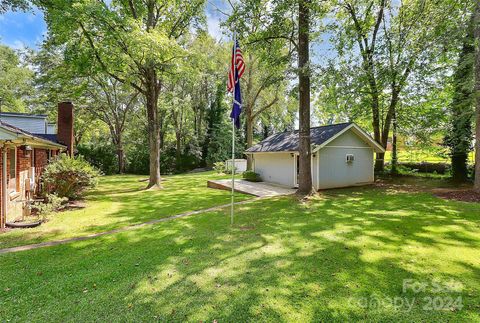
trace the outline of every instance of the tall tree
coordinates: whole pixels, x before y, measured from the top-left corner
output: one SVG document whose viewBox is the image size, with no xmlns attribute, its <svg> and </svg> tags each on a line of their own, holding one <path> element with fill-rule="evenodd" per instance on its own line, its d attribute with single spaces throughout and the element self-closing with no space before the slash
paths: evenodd
<svg viewBox="0 0 480 323">
<path fill-rule="evenodd" d="M 316 20 L 311 18 L 321 12 L 320 11 L 316 1 L 310 0 L 287 0 L 277 1 L 253 0 L 246 0 L 241 2 L 251 6 L 258 3 L 263 4 L 266 14 L 266 19 L 262 19 L 258 29 L 249 36 L 249 43 L 261 42 L 264 48 L 268 49 L 273 42 L 279 40 L 285 40 L 289 50 L 291 62 L 296 62 L 296 71 L 298 78 L 299 120 L 299 152 L 300 156 L 299 175 L 299 186 L 298 193 L 301 195 L 309 194 L 312 189 L 311 166 L 310 127 L 310 80 L 311 68 L 309 55 L 310 51 L 309 45 L 313 32 L 312 24 Z M 242 22 L 250 14 L 248 10 L 244 10 L 235 18 Z"/>
<path fill-rule="evenodd" d="M 475 12 L 474 26 L 475 26 L 474 32 L 475 38 L 475 82 L 476 116 L 476 138 L 475 161 L 475 182 L 474 186 L 476 191 L 480 193 L 480 2 L 477 1 Z"/>
<path fill-rule="evenodd" d="M 211 103 L 206 116 L 207 127 L 206 138 L 204 143 L 203 154 L 206 160 L 206 165 L 210 167 L 216 162 L 225 160 L 232 156 L 229 150 L 231 146 L 230 138 L 231 136 L 231 127 L 226 118 L 228 112 L 228 108 L 225 101 L 225 89 L 226 85 L 225 82 L 218 82 L 214 99 Z"/>
<path fill-rule="evenodd" d="M 160 188 L 160 137 L 158 101 L 163 85 L 162 78 L 165 74 L 175 72 L 175 61 L 182 56 L 182 48 L 179 43 L 184 35 L 188 32 L 194 21 L 198 19 L 204 5 L 204 0 L 179 1 L 171 0 L 123 1 L 110 2 L 81 0 L 70 1 L 56 0 L 39 0 L 39 6 L 44 10 L 50 36 L 55 42 L 66 44 L 66 59 L 77 67 L 78 72 L 89 74 L 94 70 L 99 70 L 120 82 L 131 86 L 142 95 L 146 106 L 150 158 L 148 188 Z"/>
<path fill-rule="evenodd" d="M 452 169 L 452 179 L 459 182 L 468 180 L 468 170 L 467 166 L 468 156 L 472 148 L 471 145 L 473 137 L 472 128 L 472 122 L 474 114 L 474 57 L 475 53 L 474 34 L 474 16 L 472 15 L 465 34 L 462 47 L 453 79 L 453 99 L 450 107 L 451 113 L 451 126 L 445 139 L 445 143 L 450 149 Z"/>
<path fill-rule="evenodd" d="M 285 81 L 285 67 L 281 65 L 280 60 L 275 64 L 269 64 L 266 59 L 259 58 L 250 52 L 248 52 L 246 62 L 246 69 L 244 77 L 246 87 L 243 93 L 244 97 L 244 106 L 247 148 L 253 145 L 254 128 L 261 115 L 268 112 L 273 106 L 279 102 L 279 96 L 285 95 L 281 93 L 284 88 L 280 82 Z M 252 170 L 252 155 L 247 155 L 247 169 Z"/>
<path fill-rule="evenodd" d="M 311 1 L 307 0 L 299 0 L 298 7 L 298 53 L 299 109 L 299 183 L 298 194 L 305 195 L 310 194 L 312 190 L 311 156 L 310 121 L 310 59 L 309 54 L 310 50 L 309 46 L 310 34 L 310 11 Z"/>
<path fill-rule="evenodd" d="M 458 18 L 457 7 L 463 5 L 450 1 L 442 1 L 440 5 L 437 1 L 421 0 L 410 1 L 374 0 L 361 0 L 357 1 L 337 1 L 341 9 L 337 17 L 340 23 L 337 35 L 339 51 L 342 55 L 347 51 L 352 57 L 359 56 L 361 71 L 358 75 L 363 81 L 371 113 L 371 122 L 375 140 L 386 148 L 389 138 L 393 116 L 412 77 L 419 72 L 423 73 L 434 72 L 438 66 L 433 65 L 442 57 L 440 48 L 445 45 L 445 38 L 451 39 L 448 31 Z M 377 171 L 382 171 L 384 167 L 384 153 L 377 153 L 375 167 Z M 427 18 L 430 23 L 424 23 Z"/>
<path fill-rule="evenodd" d="M 88 106 L 91 113 L 106 124 L 110 132 L 111 139 L 116 151 L 118 163 L 118 173 L 123 174 L 125 170 L 124 141 L 123 137 L 127 124 L 127 122 L 138 103 L 138 92 L 112 78 L 99 76 L 91 76 L 85 89 L 91 99 Z"/>
<path fill-rule="evenodd" d="M 33 86 L 33 71 L 27 67 L 25 62 L 22 62 L 20 54 L 7 46 L 0 45 L 0 107 L 3 111 L 24 112 L 27 108 L 26 100 L 32 92 Z"/>
<path fill-rule="evenodd" d="M 245 55 L 245 72 L 243 76 L 243 86 L 242 90 L 243 102 L 243 109 L 245 117 L 245 127 L 247 148 L 253 145 L 254 129 L 263 113 L 267 113 L 280 101 L 280 97 L 285 96 L 285 85 L 288 73 L 288 64 L 291 52 L 285 48 L 288 47 L 288 42 L 285 38 L 270 39 L 267 46 L 262 42 L 258 42 L 258 34 L 263 31 L 263 23 L 269 19 L 270 12 L 264 8 L 269 2 L 265 0 L 247 0 L 238 3 L 235 9 L 235 15 L 231 16 L 225 23 L 226 26 L 234 26 L 238 38 L 242 40 L 241 45 Z M 247 154 L 247 169 L 251 170 L 253 166 L 252 156 Z"/>
<path fill-rule="evenodd" d="M 12 10 L 15 11 L 20 10 L 24 11 L 29 9 L 29 2 L 25 0 L 1 0 L 0 3 L 0 14 L 7 12 L 8 10 Z"/>
</svg>

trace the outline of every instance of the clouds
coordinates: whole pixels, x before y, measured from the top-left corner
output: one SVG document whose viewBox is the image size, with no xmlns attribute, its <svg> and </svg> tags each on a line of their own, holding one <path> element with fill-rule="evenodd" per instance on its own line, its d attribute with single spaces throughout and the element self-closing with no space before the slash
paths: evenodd
<svg viewBox="0 0 480 323">
<path fill-rule="evenodd" d="M 209 34 L 218 41 L 225 39 L 220 26 L 221 21 L 219 18 L 207 12 L 206 16 L 207 18 L 207 26 Z"/>
<path fill-rule="evenodd" d="M 228 18 L 226 14 L 228 15 L 230 11 L 230 5 L 224 0 L 208 0 L 206 9 L 207 25 L 209 34 L 220 42 L 220 40 L 224 41 L 228 39 L 228 35 L 225 34 L 225 30 L 221 28 L 221 23 Z"/>
</svg>

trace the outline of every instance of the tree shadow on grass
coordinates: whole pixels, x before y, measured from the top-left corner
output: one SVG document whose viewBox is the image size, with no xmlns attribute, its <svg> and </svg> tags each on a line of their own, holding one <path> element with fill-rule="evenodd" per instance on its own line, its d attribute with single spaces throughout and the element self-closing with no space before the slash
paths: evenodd
<svg viewBox="0 0 480 323">
<path fill-rule="evenodd" d="M 480 243 L 479 206 L 439 200 L 426 194 L 400 194 L 392 195 L 376 189 L 366 191 L 344 190 L 331 193 L 327 198 L 300 205 L 290 198 L 276 198 L 242 206 L 237 209 L 236 224 L 231 228 L 227 213 L 216 212 L 178 220 L 111 236 L 50 248 L 1 256 L 2 266 L 1 286 L 7 286 L 11 291 L 0 290 L 0 317 L 10 318 L 19 317 L 31 320 L 95 320 L 226 321 L 392 321 L 472 321 L 480 319 L 478 312 L 480 285 L 478 249 Z M 421 293 L 402 292 L 404 279 L 429 284 L 435 279 L 446 281 L 453 279 L 464 285 L 459 293 L 435 293 L 430 287 Z M 456 310 L 424 310 L 424 297 L 462 295 L 465 308 Z M 389 301 L 396 299 L 418 300 L 409 311 L 393 306 Z M 366 304 L 372 299 L 383 303 Z M 16 276 L 25 279 L 7 279 Z"/>
<path fill-rule="evenodd" d="M 192 211 L 196 211 L 229 203 L 230 199 L 230 192 L 206 188 L 207 179 L 216 178 L 216 176 L 208 173 L 199 175 L 176 175 L 165 182 L 165 189 L 158 191 L 144 191 L 144 183 L 138 182 L 138 176 L 131 175 L 107 177 L 102 178 L 102 184 L 95 190 L 86 195 L 87 207 L 82 210 L 62 212 L 52 215 L 50 222 L 34 229 L 24 230 L 0 235 L 0 248 L 4 248 L 21 245 L 88 235 L 95 233 L 108 231 L 119 228 Z M 243 194 L 236 194 L 236 200 L 240 201 L 253 198 Z"/>
</svg>

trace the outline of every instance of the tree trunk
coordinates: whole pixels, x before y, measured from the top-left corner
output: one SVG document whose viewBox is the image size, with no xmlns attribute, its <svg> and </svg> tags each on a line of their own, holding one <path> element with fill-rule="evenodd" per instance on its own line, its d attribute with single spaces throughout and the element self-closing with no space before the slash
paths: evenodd
<svg viewBox="0 0 480 323">
<path fill-rule="evenodd" d="M 270 136 L 269 132 L 269 128 L 268 124 L 262 124 L 262 131 L 263 139 L 265 139 Z"/>
<path fill-rule="evenodd" d="M 121 174 L 125 173 L 125 167 L 124 152 L 122 139 L 120 134 L 118 134 L 117 137 L 117 142 L 116 144 L 117 148 L 118 168 L 118 173 Z"/>
<path fill-rule="evenodd" d="M 117 151 L 118 161 L 118 173 L 120 174 L 124 174 L 125 172 L 124 154 L 124 152 L 123 148 L 119 148 Z"/>
<path fill-rule="evenodd" d="M 246 122 L 246 134 L 247 148 L 251 147 L 253 144 L 253 120 L 247 113 L 246 118 L 246 120 L 250 120 Z M 247 170 L 253 170 L 253 163 L 252 156 L 251 154 L 247 154 Z"/>
<path fill-rule="evenodd" d="M 298 24 L 299 28 L 298 35 L 298 57 L 299 79 L 299 186 L 297 192 L 300 195 L 308 195 L 312 193 L 311 157 L 310 122 L 310 77 L 309 54 L 310 13 L 310 0 L 300 0 L 299 5 Z"/>
<path fill-rule="evenodd" d="M 246 134 L 247 148 L 250 148 L 253 144 L 253 125 L 254 121 L 253 112 L 255 102 L 253 102 L 252 87 L 252 77 L 253 67 L 251 64 L 253 64 L 253 58 L 251 54 L 249 54 L 249 62 L 251 63 L 247 67 L 247 76 L 248 76 L 245 96 L 246 100 L 245 104 L 246 126 Z M 248 153 L 247 158 L 247 170 L 252 170 L 253 166 L 253 162 L 252 155 Z"/>
<path fill-rule="evenodd" d="M 158 102 L 158 92 L 154 72 L 148 74 L 149 76 L 147 86 L 146 96 L 147 122 L 149 145 L 150 162 L 149 167 L 149 182 L 146 189 L 155 188 L 161 188 L 160 163 L 160 134 L 158 120 L 158 112 L 157 108 Z"/>
<path fill-rule="evenodd" d="M 176 160 L 176 167 L 177 171 L 180 171 L 181 169 L 180 161 L 181 157 L 181 133 L 180 131 L 176 131 L 175 133 L 176 139 L 176 156 L 175 154 Z"/>
<path fill-rule="evenodd" d="M 247 148 L 249 148 L 253 146 L 253 123 L 252 110 L 250 109 L 246 109 L 245 118 L 246 122 L 247 138 Z M 247 158 L 247 170 L 253 170 L 253 162 L 252 155 L 248 153 Z"/>
<path fill-rule="evenodd" d="M 399 91 L 394 84 L 392 87 L 392 95 L 388 111 L 384 121 L 384 123 L 379 142 L 381 146 L 385 149 L 387 148 L 390 130 L 390 126 L 394 118 L 396 121 L 396 108 L 399 101 Z M 375 171 L 380 172 L 384 172 L 385 158 L 385 153 L 376 153 L 377 158 L 375 166 Z"/>
<path fill-rule="evenodd" d="M 398 167 L 397 147 L 397 118 L 396 107 L 393 113 L 393 125 L 392 146 L 392 152 L 391 169 L 391 173 L 396 175 L 397 173 L 398 175 L 398 170 L 397 165 Z"/>
<path fill-rule="evenodd" d="M 480 3 L 478 0 L 477 3 L 475 13 L 475 27 L 474 33 L 475 37 L 475 88 L 476 116 L 476 129 L 475 162 L 475 178 L 474 187 L 476 191 L 480 193 Z"/>
<path fill-rule="evenodd" d="M 367 74 L 369 78 L 370 95 L 372 100 L 371 104 L 372 114 L 372 125 L 374 133 L 374 140 L 381 145 L 382 145 L 381 131 L 380 126 L 380 109 L 378 89 L 377 83 L 375 78 L 373 74 L 369 69 L 373 69 L 373 63 L 368 63 L 366 69 L 367 67 Z M 384 167 L 384 153 L 377 153 L 375 163 L 375 171 L 383 171 Z"/>
<path fill-rule="evenodd" d="M 472 124 L 474 116 L 475 93 L 473 81 L 475 64 L 474 59 L 475 52 L 474 29 L 474 18 L 473 14 L 468 26 L 453 78 L 453 85 L 454 93 L 451 105 L 451 129 L 445 138 L 450 150 L 452 169 L 451 173 L 453 182 L 464 182 L 468 180 L 468 155 L 471 150 L 471 144 L 473 137 L 473 133 Z"/>
</svg>

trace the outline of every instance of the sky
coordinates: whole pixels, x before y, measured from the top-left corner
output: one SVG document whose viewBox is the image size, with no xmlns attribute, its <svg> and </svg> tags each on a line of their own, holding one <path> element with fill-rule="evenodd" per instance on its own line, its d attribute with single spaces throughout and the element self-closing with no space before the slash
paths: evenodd
<svg viewBox="0 0 480 323">
<path fill-rule="evenodd" d="M 37 9 L 27 12 L 8 12 L 0 16 L 0 42 L 9 46 L 15 49 L 21 49 L 27 47 L 37 49 L 41 46 L 42 41 L 46 35 L 47 31 L 46 25 L 44 21 L 42 12 Z M 217 39 L 226 39 L 226 35 L 223 34 L 220 28 L 220 21 L 226 17 L 218 11 L 229 11 L 229 6 L 227 0 L 208 0 L 206 8 L 207 26 L 211 35 Z"/>
<path fill-rule="evenodd" d="M 0 15 L 0 42 L 16 49 L 21 49 L 25 47 L 38 48 L 41 43 L 46 32 L 46 26 L 41 12 L 37 10 L 33 10 L 30 12 L 7 12 L 6 14 Z"/>
<path fill-rule="evenodd" d="M 47 28 L 43 18 L 43 13 L 36 8 L 28 12 L 8 12 L 0 16 L 0 43 L 5 44 L 15 49 L 22 49 L 26 47 L 35 49 L 39 49 L 47 33 Z M 231 6 L 227 0 L 207 0 L 205 13 L 207 20 L 207 25 L 209 33 L 218 40 L 229 40 L 230 36 L 223 31 L 220 26 L 221 21 L 226 19 L 225 13 L 230 12 Z M 331 46 L 328 41 L 330 34 L 323 34 L 319 42 L 312 44 L 311 58 L 314 63 L 318 64 L 324 58 L 328 58 L 332 56 Z M 230 0 L 234 2 L 237 0 Z"/>
</svg>

